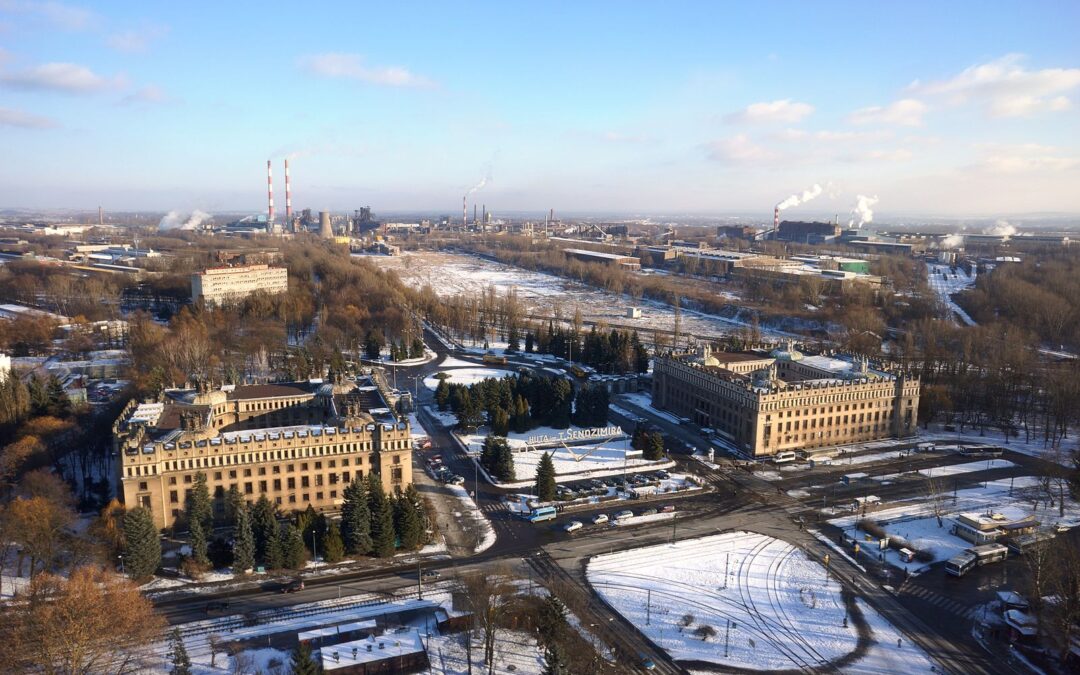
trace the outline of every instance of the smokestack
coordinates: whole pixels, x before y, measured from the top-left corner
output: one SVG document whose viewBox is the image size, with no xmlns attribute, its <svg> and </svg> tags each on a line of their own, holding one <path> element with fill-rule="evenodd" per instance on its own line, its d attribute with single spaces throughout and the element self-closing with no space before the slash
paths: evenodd
<svg viewBox="0 0 1080 675">
<path fill-rule="evenodd" d="M 268 197 L 268 218 L 267 223 L 268 225 L 273 222 L 274 216 L 274 206 L 272 180 L 272 165 L 271 160 L 267 160 Z"/>
<path fill-rule="evenodd" d="M 463 228 L 467 227 L 468 222 L 467 221 L 467 194 L 463 196 L 463 211 L 462 220 Z"/>
<path fill-rule="evenodd" d="M 478 221 L 477 220 L 477 204 L 476 206 L 474 202 L 473 217 L 473 222 L 475 225 Z"/>
<path fill-rule="evenodd" d="M 284 161 L 285 181 L 286 209 L 286 219 L 287 223 L 291 222 L 292 217 L 291 187 L 288 161 L 287 157 Z"/>
<path fill-rule="evenodd" d="M 779 216 L 780 210 L 778 206 L 774 210 L 774 231 L 778 230 L 779 224 Z"/>
<path fill-rule="evenodd" d="M 482 207 L 482 212 L 481 223 L 486 224 L 487 222 L 487 216 L 486 205 L 485 203 Z"/>
<path fill-rule="evenodd" d="M 103 208 L 99 205 L 98 212 L 98 224 L 99 226 L 103 225 Z"/>
<path fill-rule="evenodd" d="M 320 237 L 327 239 L 332 239 L 334 235 L 331 223 L 330 213 L 327 211 L 320 211 L 319 215 L 320 227 Z"/>
</svg>

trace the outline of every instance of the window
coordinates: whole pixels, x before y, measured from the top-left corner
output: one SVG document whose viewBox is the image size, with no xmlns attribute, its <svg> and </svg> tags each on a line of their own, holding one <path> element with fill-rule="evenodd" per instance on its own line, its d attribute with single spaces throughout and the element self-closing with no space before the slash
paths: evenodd
<svg viewBox="0 0 1080 675">
<path fill-rule="evenodd" d="M 244 468 L 244 477 L 250 477 L 252 476 L 252 472 L 250 468 L 246 468 L 245 470 Z"/>
<path fill-rule="evenodd" d="M 147 482 L 140 482 L 139 485 L 139 490 L 144 491 L 148 490 L 148 486 Z"/>
<path fill-rule="evenodd" d="M 279 479 L 274 479 L 273 484 L 273 488 L 276 492 L 281 490 L 281 480 Z"/>
<path fill-rule="evenodd" d="M 267 481 L 263 480 L 259 482 L 259 489 L 260 493 L 265 493 L 267 490 Z"/>
<path fill-rule="evenodd" d="M 234 470 L 230 470 L 229 473 L 229 479 L 233 479 L 237 478 L 237 472 Z"/>
<path fill-rule="evenodd" d="M 175 504 L 179 502 L 178 493 L 176 490 L 171 490 L 170 493 L 170 503 L 171 503 Z"/>
<path fill-rule="evenodd" d="M 291 477 L 287 478 L 287 488 L 291 490 L 296 488 L 295 487 L 295 478 Z"/>
<path fill-rule="evenodd" d="M 192 482 L 192 476 L 190 475 L 185 475 L 183 478 L 184 483 L 187 484 L 191 484 Z"/>
<path fill-rule="evenodd" d="M 244 493 L 247 494 L 253 494 L 253 484 L 250 482 L 245 482 L 244 485 Z"/>
<path fill-rule="evenodd" d="M 171 476 L 170 478 L 169 476 L 169 485 L 176 485 L 177 481 L 175 476 Z"/>
<path fill-rule="evenodd" d="M 309 486 L 309 477 L 305 475 L 301 477 L 301 487 L 304 488 L 308 488 Z"/>
</svg>

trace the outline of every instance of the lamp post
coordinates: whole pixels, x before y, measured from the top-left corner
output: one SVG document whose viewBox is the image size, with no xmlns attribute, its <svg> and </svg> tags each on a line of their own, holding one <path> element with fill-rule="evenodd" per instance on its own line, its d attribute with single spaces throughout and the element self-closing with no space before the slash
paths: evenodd
<svg viewBox="0 0 1080 675">
<path fill-rule="evenodd" d="M 316 537 L 316 533 L 313 527 L 312 534 L 312 544 L 314 568 L 314 571 L 317 571 L 318 563 L 317 557 Z"/>
<path fill-rule="evenodd" d="M 125 569 L 124 565 L 123 554 L 118 554 L 118 557 L 120 565 L 120 570 L 121 574 L 125 574 Z"/>
</svg>

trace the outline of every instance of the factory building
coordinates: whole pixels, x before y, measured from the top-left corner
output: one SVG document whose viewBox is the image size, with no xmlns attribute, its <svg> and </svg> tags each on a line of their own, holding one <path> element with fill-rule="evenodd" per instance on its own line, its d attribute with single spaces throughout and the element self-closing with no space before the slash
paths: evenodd
<svg viewBox="0 0 1080 675">
<path fill-rule="evenodd" d="M 333 378 L 313 381 L 165 390 L 154 403 L 131 401 L 113 426 L 114 448 L 120 458 L 118 465 L 120 490 L 125 505 L 149 508 L 157 528 L 171 527 L 183 509 L 197 472 L 206 475 L 216 517 L 224 513 L 226 493 L 235 486 L 249 502 L 264 496 L 284 510 L 304 510 L 310 505 L 320 512 L 339 511 L 345 487 L 354 479 L 377 474 L 387 492 L 402 491 L 412 480 L 410 424 L 394 417 L 371 380 L 355 381 Z"/>
<path fill-rule="evenodd" d="M 780 240 L 804 243 L 819 243 L 832 240 L 840 235 L 841 229 L 837 224 L 821 222 L 787 221 L 781 221 L 773 238 Z"/>
<path fill-rule="evenodd" d="M 580 249 L 564 249 L 564 253 L 568 256 L 586 262 L 600 263 L 613 265 L 617 265 L 629 270 L 639 270 L 641 266 L 638 258 L 633 256 Z"/>
<path fill-rule="evenodd" d="M 790 343 L 768 352 L 761 350 L 746 352 L 712 352 L 705 346 L 695 352 L 657 357 L 654 362 L 653 405 L 689 419 L 706 428 L 710 428 L 742 454 L 751 457 L 767 457 L 781 452 L 911 436 L 916 432 L 919 391 L 919 379 L 895 371 L 872 367 L 864 358 L 827 355 L 805 356 Z"/>
<path fill-rule="evenodd" d="M 192 303 L 203 302 L 208 305 L 219 305 L 242 300 L 256 291 L 261 291 L 271 294 L 280 294 L 288 291 L 288 276 L 287 269 L 283 267 L 274 267 L 264 264 L 245 265 L 247 266 L 212 268 L 191 276 Z"/>
</svg>

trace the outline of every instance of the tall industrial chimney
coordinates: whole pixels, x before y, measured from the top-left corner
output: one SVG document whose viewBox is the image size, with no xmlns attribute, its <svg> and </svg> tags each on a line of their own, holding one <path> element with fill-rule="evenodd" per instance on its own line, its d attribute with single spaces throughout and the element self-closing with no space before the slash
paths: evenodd
<svg viewBox="0 0 1080 675">
<path fill-rule="evenodd" d="M 333 230 L 331 224 L 331 219 L 329 211 L 320 211 L 319 215 L 320 225 L 320 237 L 327 239 L 332 239 L 334 236 Z"/>
<path fill-rule="evenodd" d="M 482 212 L 481 221 L 482 225 L 487 223 L 487 217 L 486 204 L 484 204 L 482 208 Z"/>
<path fill-rule="evenodd" d="M 778 206 L 774 210 L 774 226 L 773 230 L 778 231 L 780 219 L 780 210 Z"/>
<path fill-rule="evenodd" d="M 287 157 L 284 161 L 285 181 L 286 209 L 286 221 L 287 225 L 291 223 L 292 219 L 291 185 L 288 160 Z"/>
<path fill-rule="evenodd" d="M 99 226 L 103 225 L 103 208 L 99 205 L 98 212 L 98 224 Z"/>
<path fill-rule="evenodd" d="M 463 228 L 467 227 L 468 222 L 467 221 L 467 195 L 464 195 L 463 198 L 462 222 Z"/>
<path fill-rule="evenodd" d="M 477 206 L 474 202 L 473 217 L 473 222 L 475 225 L 478 221 L 477 220 Z"/>
<path fill-rule="evenodd" d="M 268 218 L 267 223 L 268 225 L 272 223 L 274 219 L 274 206 L 272 180 L 272 165 L 271 160 L 267 160 L 268 197 Z"/>
</svg>

